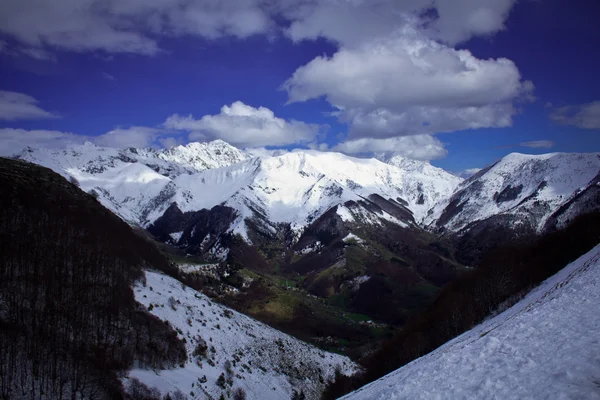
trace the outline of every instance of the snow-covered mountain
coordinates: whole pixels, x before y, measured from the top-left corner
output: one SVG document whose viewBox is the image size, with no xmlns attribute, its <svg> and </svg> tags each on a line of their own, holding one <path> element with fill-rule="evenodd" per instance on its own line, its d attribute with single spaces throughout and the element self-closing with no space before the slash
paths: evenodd
<svg viewBox="0 0 600 400">
<path fill-rule="evenodd" d="M 193 174 L 212 168 L 221 168 L 248 159 L 248 155 L 236 148 L 220 140 L 207 143 L 191 143 L 185 146 L 178 146 L 165 150 L 127 148 L 119 149 L 101 147 L 88 142 L 60 150 L 28 147 L 16 157 L 47 167 L 68 178 L 76 178 L 82 189 L 87 191 L 96 190 L 102 204 L 131 224 L 144 225 L 150 212 L 154 211 L 161 196 L 169 198 L 168 193 L 175 193 L 176 189 L 170 182 L 178 176 Z"/>
<path fill-rule="evenodd" d="M 327 382 L 334 378 L 336 371 L 348 375 L 356 372 L 358 367 L 346 357 L 323 351 L 258 322 L 244 315 L 213 302 L 209 298 L 168 276 L 147 270 L 144 284 L 138 284 L 134 289 L 136 300 L 148 308 L 150 312 L 164 321 L 168 321 L 185 341 L 188 355 L 188 361 L 178 368 L 162 370 L 133 369 L 124 380 L 126 388 L 132 379 L 137 379 L 148 386 L 157 388 L 162 395 L 173 394 L 179 390 L 190 399 L 218 398 L 223 395 L 230 399 L 232 394 L 241 388 L 249 400 L 288 399 L 293 397 L 294 391 L 299 396 L 303 395 L 308 399 L 318 399 Z"/>
<path fill-rule="evenodd" d="M 99 147 L 89 143 L 64 150 L 27 149 L 18 156 L 23 159 L 46 166 L 66 176 L 77 179 L 82 189 L 98 191 L 100 201 L 128 222 L 147 227 L 160 218 L 174 202 L 182 213 L 214 208 L 217 204 L 235 209 L 235 217 L 229 228 L 229 232 L 238 233 L 250 241 L 246 222 L 250 219 L 265 232 L 276 233 L 282 224 L 290 227 L 297 237 L 305 227 L 332 207 L 339 206 L 338 212 L 347 219 L 360 219 L 375 223 L 389 221 L 409 226 L 419 224 L 432 206 L 451 194 L 462 180 L 426 163 L 394 158 L 385 163 L 379 160 L 354 158 L 337 153 L 306 151 L 292 152 L 274 156 L 253 157 L 221 141 L 207 143 L 192 143 L 167 150 L 139 149 L 130 148 L 121 150 Z M 394 204 L 392 208 L 399 208 L 406 211 L 406 216 L 399 220 L 397 212 L 383 209 L 373 210 L 355 204 L 361 204 L 374 195 Z"/>
<path fill-rule="evenodd" d="M 435 206 L 424 220 L 425 224 L 435 227 L 461 233 L 473 228 L 477 224 L 491 222 L 495 224 L 508 225 L 521 230 L 539 232 L 562 226 L 573 217 L 586 211 L 600 207 L 600 153 L 555 153 L 540 155 L 529 155 L 512 153 L 491 166 L 482 170 L 459 185 L 454 194 Z"/>
<path fill-rule="evenodd" d="M 557 153 L 542 155 L 511 154 L 465 181 L 427 163 L 396 156 L 382 155 L 372 159 L 355 158 L 338 153 L 313 151 L 275 152 L 245 152 L 218 140 L 210 143 L 193 143 L 164 150 L 130 148 L 121 150 L 99 147 L 89 143 L 64 150 L 26 149 L 18 157 L 46 166 L 65 176 L 77 179 L 82 189 L 96 191 L 102 204 L 130 223 L 147 228 L 165 240 L 186 248 L 192 240 L 201 244 L 195 247 L 203 252 L 218 245 L 217 237 L 225 233 L 239 234 L 250 244 L 259 236 L 270 239 L 285 236 L 294 243 L 307 227 L 333 208 L 344 222 L 380 226 L 391 223 L 405 228 L 422 227 L 439 232 L 465 233 L 499 226 L 512 232 L 540 232 L 562 226 L 578 214 L 600 208 L 600 154 L 579 154 Z M 196 237 L 199 217 L 204 227 L 217 224 L 219 229 L 204 229 L 201 237 Z M 212 252 L 223 254 L 220 248 Z"/>
<path fill-rule="evenodd" d="M 550 398 L 571 399 L 600 399 L 600 382 L 598 334 L 600 330 L 600 315 L 597 310 L 600 299 L 600 244 L 544 282 L 511 308 L 479 325 L 428 354 L 348 395 L 344 399 L 478 399 L 546 399 Z"/>
</svg>

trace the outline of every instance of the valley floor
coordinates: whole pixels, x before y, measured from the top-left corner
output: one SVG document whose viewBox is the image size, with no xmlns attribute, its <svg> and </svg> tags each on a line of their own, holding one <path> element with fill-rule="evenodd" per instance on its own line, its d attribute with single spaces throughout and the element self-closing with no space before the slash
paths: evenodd
<svg viewBox="0 0 600 400">
<path fill-rule="evenodd" d="M 447 343 L 431 353 L 348 395 L 346 399 L 600 399 L 600 244 L 544 282 L 511 308 Z"/>
</svg>

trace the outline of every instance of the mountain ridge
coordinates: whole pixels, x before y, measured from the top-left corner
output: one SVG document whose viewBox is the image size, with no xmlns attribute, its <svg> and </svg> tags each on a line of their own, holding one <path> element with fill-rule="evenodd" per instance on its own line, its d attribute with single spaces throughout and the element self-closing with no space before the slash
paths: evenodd
<svg viewBox="0 0 600 400">
<path fill-rule="evenodd" d="M 461 180 L 426 163 L 413 161 L 424 165 L 406 171 L 378 160 L 354 158 L 337 153 L 327 153 L 308 150 L 263 157 L 253 157 L 219 140 L 207 143 L 192 143 L 167 150 L 139 149 L 129 148 L 120 150 L 100 147 L 89 143 L 63 150 L 27 149 L 17 156 L 22 159 L 47 166 L 65 176 L 72 176 L 79 181 L 85 190 L 99 190 L 101 201 L 128 222 L 147 227 L 159 217 L 174 201 L 183 212 L 225 204 L 237 210 L 240 217 L 232 231 L 248 239 L 242 219 L 262 214 L 270 222 L 291 224 L 293 230 L 302 230 L 310 221 L 330 208 L 348 201 L 357 201 L 372 194 L 382 195 L 387 198 L 409 203 L 417 221 L 422 221 L 428 208 L 443 197 L 449 195 Z M 422 171 L 436 171 L 429 175 Z"/>
<path fill-rule="evenodd" d="M 162 150 L 129 148 L 123 149 L 102 148 L 91 143 L 60 150 L 26 148 L 17 158 L 44 165 L 67 177 L 78 180 L 84 190 L 97 192 L 102 203 L 130 224 L 153 230 L 168 243 L 185 248 L 189 235 L 183 237 L 183 230 L 156 232 L 155 225 L 174 205 L 183 214 L 221 206 L 231 208 L 226 226 L 211 234 L 237 234 L 250 244 L 258 244 L 268 240 L 285 240 L 288 247 L 296 243 L 313 222 L 333 207 L 344 221 L 376 226 L 390 223 L 405 229 L 424 229 L 439 235 L 457 237 L 459 249 L 474 247 L 479 238 L 489 236 L 484 242 L 507 240 L 516 235 L 535 234 L 560 227 L 580 213 L 600 208 L 600 188 L 594 181 L 600 171 L 600 153 L 551 153 L 539 155 L 512 153 L 464 180 L 426 162 L 413 160 L 398 155 L 376 154 L 372 159 L 351 157 L 340 153 L 309 150 L 286 152 L 271 152 L 258 157 L 256 152 L 240 150 L 221 140 L 204 143 L 195 142 Z M 214 236 L 204 236 L 193 240 L 211 244 L 195 248 L 211 259 L 227 256 L 227 251 Z M 469 264 L 473 261 L 470 256 L 462 260 Z M 160 223 L 163 228 L 178 225 Z"/>
</svg>

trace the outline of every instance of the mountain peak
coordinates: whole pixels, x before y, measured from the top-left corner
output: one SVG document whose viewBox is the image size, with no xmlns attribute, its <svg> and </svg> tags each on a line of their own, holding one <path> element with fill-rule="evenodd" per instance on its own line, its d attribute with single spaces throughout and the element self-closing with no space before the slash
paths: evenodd
<svg viewBox="0 0 600 400">
<path fill-rule="evenodd" d="M 568 205 L 585 198 L 579 195 L 594 186 L 600 169 L 600 153 L 550 153 L 537 155 L 517 153 L 511 153 L 494 164 L 482 170 L 461 184 L 454 195 L 437 205 L 428 218 L 439 226 L 455 231 L 466 229 L 473 223 L 483 223 L 494 216 L 497 223 L 501 219 L 508 221 L 521 215 L 528 215 L 526 223 L 519 223 L 519 229 L 538 231 L 543 230 L 549 220 L 554 219 L 553 215 Z"/>
</svg>

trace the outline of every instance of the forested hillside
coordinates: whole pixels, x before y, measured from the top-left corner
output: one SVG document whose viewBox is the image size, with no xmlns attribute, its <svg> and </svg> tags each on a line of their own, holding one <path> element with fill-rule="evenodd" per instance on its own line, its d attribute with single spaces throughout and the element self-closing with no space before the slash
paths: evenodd
<svg viewBox="0 0 600 400">
<path fill-rule="evenodd" d="M 134 366 L 167 368 L 178 365 L 187 359 L 185 346 L 168 323 L 162 322 L 134 300 L 131 284 L 143 278 L 142 266 L 169 270 L 169 262 L 154 246 L 135 234 L 128 225 L 99 204 L 93 195 L 87 194 L 72 183 L 48 169 L 24 162 L 0 158 L 0 398 L 86 398 L 90 399 L 119 398 L 123 390 L 117 374 Z"/>
</svg>

